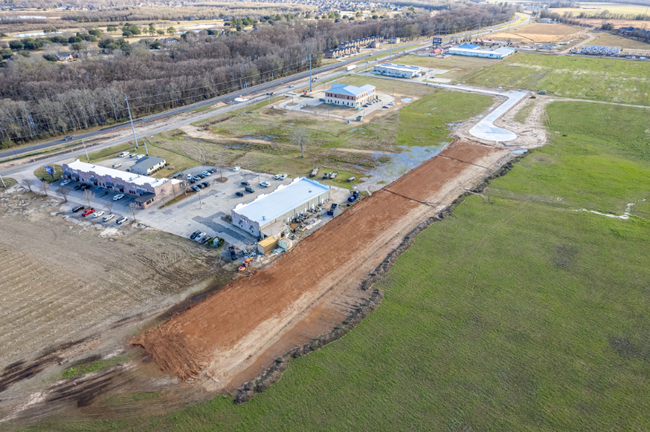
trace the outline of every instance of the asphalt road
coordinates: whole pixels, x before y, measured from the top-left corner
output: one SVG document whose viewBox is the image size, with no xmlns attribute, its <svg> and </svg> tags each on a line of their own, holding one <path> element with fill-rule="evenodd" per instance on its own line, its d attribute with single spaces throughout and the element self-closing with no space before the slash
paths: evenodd
<svg viewBox="0 0 650 432">
<path fill-rule="evenodd" d="M 298 81 L 309 77 L 311 73 L 307 71 L 291 75 L 254 86 L 232 93 L 141 118 L 134 121 L 134 126 L 177 114 L 183 113 L 215 104 L 219 102 L 229 102 L 240 96 L 246 96 L 269 91 L 274 91 L 279 94 L 289 93 L 286 86 L 290 83 L 301 85 Z M 187 123 L 191 123 L 253 103 L 259 102 L 264 99 L 263 95 L 246 102 L 198 115 L 190 120 L 173 122 L 162 128 L 158 128 L 142 135 L 146 136 L 176 128 Z M 15 149 L 10 149 L 0 152 L 0 159 L 12 156 L 17 156 L 30 153 L 66 143 L 64 138 Z M 329 65 L 319 67 L 312 70 L 312 76 L 317 76 L 353 63 L 360 62 L 366 58 L 380 54 L 390 54 L 391 48 L 377 52 L 352 58 Z M 116 130 L 121 129 L 130 124 L 127 122 L 98 130 L 79 134 L 74 137 L 75 142 L 83 139 L 88 140 Z M 468 35 L 479 35 L 489 33 L 495 29 L 514 23 L 520 18 L 516 15 L 511 22 L 486 28 L 482 32 L 469 31 L 443 37 L 443 41 Z M 430 45 L 419 42 L 414 42 L 392 50 L 397 54 L 419 50 Z M 111 140 L 99 146 L 93 147 L 93 151 L 129 141 L 131 138 L 120 137 L 119 141 Z M 2 175 L 9 175 L 19 171 L 15 167 L 1 171 Z M 328 74 L 327 79 L 350 73 L 344 69 L 338 73 Z M 56 163 L 61 157 L 48 158 L 48 163 Z M 387 59 L 387 56 L 376 60 L 377 62 Z M 64 159 L 69 159 L 72 154 L 66 154 Z M 42 165 L 44 161 L 38 161 L 38 165 Z M 517 26 L 525 24 L 527 20 L 517 25 Z M 319 83 L 324 80 L 320 78 Z"/>
</svg>

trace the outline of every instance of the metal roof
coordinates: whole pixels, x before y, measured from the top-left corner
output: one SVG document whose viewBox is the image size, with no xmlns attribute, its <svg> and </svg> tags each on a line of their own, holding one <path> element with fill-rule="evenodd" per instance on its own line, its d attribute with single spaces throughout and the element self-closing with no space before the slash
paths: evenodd
<svg viewBox="0 0 650 432">
<path fill-rule="evenodd" d="M 333 84 L 329 90 L 329 91 L 333 93 L 346 95 L 353 96 L 357 96 L 365 92 L 374 91 L 375 87 L 371 85 L 365 85 L 358 87 L 352 85 L 338 84 Z"/>
<path fill-rule="evenodd" d="M 289 212 L 296 209 L 326 192 L 330 190 L 330 187 L 304 177 L 293 180 L 289 185 L 280 185 L 276 190 L 269 194 L 263 194 L 259 196 L 253 201 L 247 204 L 239 204 L 232 210 L 236 213 L 243 216 L 252 221 L 258 222 L 262 228 L 265 223 L 269 223 Z"/>
<path fill-rule="evenodd" d="M 457 48 L 470 49 L 475 49 L 479 47 L 478 45 L 470 44 L 465 44 L 461 45 Z"/>
<path fill-rule="evenodd" d="M 74 162 L 67 164 L 70 169 L 86 173 L 92 173 L 103 176 L 109 176 L 112 178 L 118 178 L 130 184 L 142 186 L 149 184 L 154 188 L 162 185 L 168 181 L 171 181 L 173 185 L 181 182 L 178 180 L 170 180 L 166 178 L 161 178 L 159 179 L 147 176 L 140 175 L 106 167 L 100 165 L 96 165 L 75 160 Z"/>
<path fill-rule="evenodd" d="M 140 173 L 146 175 L 148 170 L 162 162 L 163 163 L 167 162 L 165 159 L 155 156 L 150 156 L 137 160 L 131 169 L 131 172 Z"/>
<path fill-rule="evenodd" d="M 383 64 L 377 65 L 377 66 L 389 69 L 404 71 L 412 72 L 416 72 L 420 71 L 420 67 L 407 65 L 400 64 L 384 63 Z"/>
</svg>

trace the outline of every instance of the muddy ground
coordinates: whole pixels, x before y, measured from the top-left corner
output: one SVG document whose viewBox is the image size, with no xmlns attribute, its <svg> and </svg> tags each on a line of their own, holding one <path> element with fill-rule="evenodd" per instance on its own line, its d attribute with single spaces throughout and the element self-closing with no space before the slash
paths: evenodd
<svg viewBox="0 0 650 432">
<path fill-rule="evenodd" d="M 78 214 L 59 214 L 60 201 L 25 192 L 19 186 L 0 194 L 0 343 L 0 420 L 9 417 L 15 412 L 17 401 L 58 381 L 63 370 L 78 359 L 90 356 L 101 358 L 123 355 L 129 350 L 129 335 L 140 331 L 143 325 L 195 292 L 225 284 L 229 273 L 223 272 L 219 253 L 181 238 L 142 227 L 94 223 L 100 219 L 85 220 Z"/>
</svg>

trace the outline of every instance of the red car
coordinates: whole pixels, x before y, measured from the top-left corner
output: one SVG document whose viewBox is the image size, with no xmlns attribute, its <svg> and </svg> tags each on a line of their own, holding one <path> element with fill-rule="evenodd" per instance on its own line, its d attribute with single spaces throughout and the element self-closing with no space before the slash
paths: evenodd
<svg viewBox="0 0 650 432">
<path fill-rule="evenodd" d="M 91 209 L 88 209 L 83 213 L 82 214 L 83 217 L 85 217 L 93 213 L 94 211 L 95 213 L 95 209 L 93 208 L 89 208 Z"/>
</svg>

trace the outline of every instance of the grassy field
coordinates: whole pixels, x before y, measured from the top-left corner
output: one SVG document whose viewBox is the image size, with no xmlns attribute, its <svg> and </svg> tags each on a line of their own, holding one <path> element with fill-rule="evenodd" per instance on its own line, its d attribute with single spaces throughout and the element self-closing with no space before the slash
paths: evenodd
<svg viewBox="0 0 650 432">
<path fill-rule="evenodd" d="M 411 103 L 401 110 L 399 116 L 398 145 L 413 145 L 424 146 L 436 143 L 449 142 L 452 138 L 449 131 L 450 124 L 463 121 L 486 110 L 493 102 L 492 97 L 477 94 L 448 91 L 439 91 L 434 94 Z"/>
<path fill-rule="evenodd" d="M 451 79 L 455 82 L 460 82 L 470 75 L 475 73 L 488 67 L 497 65 L 500 61 L 492 59 L 476 58 L 457 56 L 450 56 L 444 59 L 440 59 L 432 57 L 425 57 L 410 55 L 400 59 L 400 63 L 430 68 L 445 69 L 449 71 L 436 76 L 442 78 Z"/>
<path fill-rule="evenodd" d="M 369 170 L 390 159 L 383 152 L 400 153 L 405 145 L 438 146 L 451 140 L 450 132 L 452 123 L 461 122 L 484 111 L 492 102 L 491 98 L 480 95 L 437 91 L 432 87 L 407 82 L 350 76 L 341 79 L 341 83 L 358 85 L 362 82 L 376 85 L 379 91 L 398 95 L 396 105 L 386 114 L 367 123 L 350 123 L 328 120 L 324 117 L 279 110 L 269 109 L 266 104 L 260 104 L 230 113 L 220 115 L 194 125 L 204 134 L 206 129 L 214 133 L 213 138 L 206 137 L 189 139 L 187 135 L 179 131 L 157 135 L 153 140 L 158 147 L 193 160 L 200 160 L 207 155 L 210 162 L 225 166 L 240 166 L 247 169 L 272 173 L 287 173 L 292 176 L 306 175 L 313 167 L 318 167 L 323 171 L 336 171 L 340 174 L 336 179 L 324 181 L 344 188 L 354 186 L 358 181 L 349 183 L 345 180 L 353 175 L 359 179 Z M 291 135 L 297 127 L 307 128 L 310 141 L 306 147 L 305 158 L 300 158 L 300 149 L 291 143 Z M 424 97 L 413 102 L 401 102 L 399 95 Z"/>
<path fill-rule="evenodd" d="M 0 189 L 9 188 L 17 184 L 17 181 L 15 179 L 6 177 L 3 177 L 4 185 L 0 182 Z"/>
<path fill-rule="evenodd" d="M 625 129 L 615 138 L 601 120 L 606 115 L 613 123 L 637 116 L 634 109 L 578 103 L 556 102 L 549 106 L 550 130 L 558 132 L 570 127 L 580 131 L 566 135 L 554 134 L 555 142 L 534 152 L 515 166 L 507 176 L 495 179 L 482 196 L 470 195 L 454 211 L 454 216 L 432 225 L 418 236 L 413 246 L 401 257 L 379 287 L 387 294 L 379 308 L 341 340 L 292 363 L 280 382 L 245 405 L 237 406 L 224 396 L 168 415 L 90 423 L 64 423 L 66 430 L 324 430 L 430 430 L 443 431 L 497 430 L 520 431 L 649 430 L 650 393 L 647 335 L 650 331 L 650 304 L 647 244 L 650 240 L 648 200 L 627 221 L 573 210 L 591 203 L 591 191 L 600 190 L 596 208 L 621 213 L 620 204 L 648 194 L 647 183 L 627 174 L 634 170 L 650 175 L 645 148 L 637 146 L 640 128 Z M 611 172 L 626 173 L 611 188 Z M 34 429 L 62 429 L 63 424 L 44 424 Z M 571 202 L 557 200 L 558 193 Z"/>
<path fill-rule="evenodd" d="M 619 60 L 563 56 L 550 56 L 534 54 L 518 53 L 490 68 L 483 69 L 467 80 L 473 84 L 537 90 L 545 90 L 555 95 L 565 97 L 643 105 L 650 105 L 650 62 L 632 62 Z"/>
<path fill-rule="evenodd" d="M 623 48 L 629 49 L 633 49 L 650 50 L 650 44 L 618 36 L 608 33 L 601 33 L 589 44 L 593 45 L 610 46 L 617 46 Z"/>
<path fill-rule="evenodd" d="M 594 14 L 594 15 L 600 12 L 608 11 L 613 14 L 645 14 L 649 6 L 643 5 L 611 3 L 589 2 L 579 2 L 580 8 L 554 8 L 552 11 L 562 15 L 567 12 L 569 12 L 576 16 L 581 13 Z"/>
</svg>

